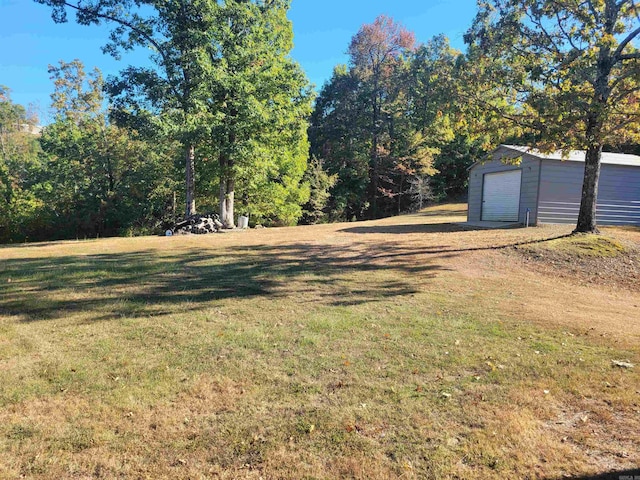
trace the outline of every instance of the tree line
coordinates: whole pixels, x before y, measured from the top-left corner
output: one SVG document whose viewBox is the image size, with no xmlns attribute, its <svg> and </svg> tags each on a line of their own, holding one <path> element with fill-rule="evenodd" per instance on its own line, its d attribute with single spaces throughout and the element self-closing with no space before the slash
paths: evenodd
<svg viewBox="0 0 640 480">
<path fill-rule="evenodd" d="M 294 35 L 287 14 L 291 0 L 34 0 L 51 8 L 53 20 L 64 24 L 72 14 L 80 25 L 107 24 L 113 27 L 103 52 L 118 57 L 137 47 L 151 50 L 149 66 L 129 66 L 116 76 L 104 79 L 98 70 L 87 73 L 80 60 L 51 65 L 53 122 L 39 135 L 33 135 L 37 119 L 11 101 L 8 87 L 0 89 L 0 242 L 150 233 L 181 215 L 217 211 L 226 227 L 233 228 L 236 214 L 250 214 L 253 222 L 277 225 L 377 218 L 422 208 L 428 202 L 464 196 L 468 166 L 485 157 L 498 143 L 520 143 L 546 150 L 587 150 L 584 189 L 577 231 L 596 231 L 595 208 L 601 151 L 605 148 L 632 150 L 640 143 L 639 109 L 640 55 L 637 48 L 640 12 L 633 1 L 495 0 L 482 3 L 465 37 L 467 52 L 455 51 L 443 35 L 420 44 L 412 32 L 385 15 L 357 31 L 347 47 L 349 63 L 337 66 L 316 97 L 299 65 L 290 58 Z"/>
</svg>

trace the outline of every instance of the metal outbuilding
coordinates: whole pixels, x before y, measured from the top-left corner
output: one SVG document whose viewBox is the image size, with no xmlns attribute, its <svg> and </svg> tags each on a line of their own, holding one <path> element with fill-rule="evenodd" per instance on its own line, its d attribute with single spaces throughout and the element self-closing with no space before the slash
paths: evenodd
<svg viewBox="0 0 640 480">
<path fill-rule="evenodd" d="M 547 223 L 576 223 L 579 209 L 584 172 L 585 151 L 573 151 L 565 157 L 561 152 L 546 154 L 525 146 L 502 145 L 492 153 L 490 161 L 474 163 L 469 170 L 468 222 L 486 221 L 515 222 L 526 223 L 528 214 L 530 224 Z M 597 223 L 601 225 L 640 225 L 640 156 L 602 152 L 597 211 Z"/>
</svg>

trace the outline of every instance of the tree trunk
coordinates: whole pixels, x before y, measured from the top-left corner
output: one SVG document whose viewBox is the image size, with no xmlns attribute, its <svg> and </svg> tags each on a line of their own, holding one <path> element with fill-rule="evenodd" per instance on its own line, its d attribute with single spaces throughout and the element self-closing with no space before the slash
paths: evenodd
<svg viewBox="0 0 640 480">
<path fill-rule="evenodd" d="M 597 74 L 594 84 L 594 95 L 593 102 L 587 116 L 586 138 L 588 146 L 585 157 L 585 170 L 580 208 L 577 225 L 573 233 L 599 233 L 596 221 L 596 206 L 601 165 L 602 143 L 602 131 L 605 119 L 604 117 L 611 92 L 609 83 L 612 65 L 611 52 L 609 47 L 605 45 L 600 47 L 597 65 Z M 615 8 L 615 2 L 608 1 L 606 10 L 608 27 L 607 31 L 612 32 L 615 24 L 615 17 L 611 18 Z"/>
<path fill-rule="evenodd" d="M 587 116 L 586 140 L 588 146 L 585 157 L 585 169 L 580 210 L 576 227 L 573 233 L 599 233 L 596 221 L 596 209 L 601 162 L 603 136 L 602 132 L 606 117 L 607 105 L 610 100 L 611 91 L 610 80 L 612 68 L 614 63 L 613 54 L 608 43 L 604 42 L 599 46 L 597 65 L 597 70 L 594 85 L 594 97 Z M 622 1 L 618 4 L 615 0 L 605 0 L 605 31 L 612 36 L 615 32 L 616 21 Z"/>
<path fill-rule="evenodd" d="M 226 197 L 226 211 L 227 215 L 226 219 L 223 219 L 223 222 L 227 228 L 231 229 L 235 228 L 234 213 L 235 189 L 235 179 L 231 177 L 227 178 Z"/>
<path fill-rule="evenodd" d="M 377 203 L 378 189 L 378 167 L 377 136 L 374 136 L 372 153 L 371 168 L 371 181 L 371 219 L 378 219 L 378 207 Z"/>
<path fill-rule="evenodd" d="M 379 138 L 378 126 L 379 120 L 379 113 L 377 101 L 377 98 L 374 98 L 372 117 L 372 125 L 373 129 L 370 172 L 371 196 L 371 219 L 378 219 L 378 205 L 377 198 L 378 200 L 379 176 L 379 164 L 378 152 Z"/>
<path fill-rule="evenodd" d="M 225 227 L 228 215 L 227 212 L 227 177 L 228 163 L 226 155 L 224 153 L 220 153 L 220 194 L 218 198 L 220 205 L 220 220 Z"/>
<path fill-rule="evenodd" d="M 401 175 L 400 180 L 399 190 L 398 193 L 397 210 L 397 214 L 400 215 L 401 213 L 401 203 L 403 192 L 404 175 Z"/>
<path fill-rule="evenodd" d="M 219 196 L 220 218 L 225 228 L 231 229 L 235 228 L 234 215 L 235 179 L 234 179 L 230 161 L 225 154 L 221 153 L 219 158 L 220 168 L 220 183 Z"/>
<path fill-rule="evenodd" d="M 176 193 L 174 190 L 173 194 L 172 209 L 173 218 L 174 224 L 177 220 L 177 206 Z"/>
<path fill-rule="evenodd" d="M 222 176 L 220 182 L 220 189 L 219 200 L 221 221 L 225 227 L 223 228 L 231 229 L 235 228 L 234 214 L 235 180 L 232 178 L 227 178 L 226 176 Z"/>
<path fill-rule="evenodd" d="M 599 233 L 596 222 L 596 210 L 599 176 L 600 177 L 602 145 L 591 145 L 588 149 L 585 156 L 585 168 L 580 209 L 577 225 L 573 233 Z"/>
<path fill-rule="evenodd" d="M 224 224 L 227 217 L 226 189 L 226 181 L 224 172 L 221 168 L 221 173 L 219 188 L 219 207 L 220 221 Z M 220 160 L 221 167 L 222 167 L 222 157 Z"/>
<path fill-rule="evenodd" d="M 186 160 L 185 164 L 186 168 L 186 212 L 185 214 L 187 217 L 196 213 L 195 194 L 195 149 L 194 145 L 188 145 L 186 148 Z"/>
</svg>

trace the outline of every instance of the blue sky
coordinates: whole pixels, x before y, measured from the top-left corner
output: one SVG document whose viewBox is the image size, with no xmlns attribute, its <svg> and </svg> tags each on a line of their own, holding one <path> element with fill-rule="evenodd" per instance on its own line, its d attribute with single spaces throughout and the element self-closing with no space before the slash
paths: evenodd
<svg viewBox="0 0 640 480">
<path fill-rule="evenodd" d="M 295 47 L 292 55 L 301 65 L 312 83 L 319 87 L 330 77 L 334 66 L 347 61 L 345 53 L 351 38 L 363 24 L 370 23 L 380 14 L 390 15 L 415 33 L 418 41 L 424 42 L 433 36 L 442 33 L 446 34 L 455 48 L 464 49 L 462 35 L 471 23 L 476 10 L 476 0 L 293 0 L 289 16 L 293 23 L 295 39 Z M 49 9 L 30 0 L 0 0 L 0 83 L 11 88 L 13 101 L 25 105 L 32 104 L 46 124 L 52 87 L 46 67 L 61 60 L 69 61 L 78 58 L 89 68 L 99 67 L 105 75 L 115 74 L 129 64 L 144 62 L 145 52 L 125 54 L 120 62 L 102 53 L 100 47 L 106 42 L 107 28 L 77 26 L 72 22 L 60 25 L 54 24 L 50 17 Z"/>
</svg>

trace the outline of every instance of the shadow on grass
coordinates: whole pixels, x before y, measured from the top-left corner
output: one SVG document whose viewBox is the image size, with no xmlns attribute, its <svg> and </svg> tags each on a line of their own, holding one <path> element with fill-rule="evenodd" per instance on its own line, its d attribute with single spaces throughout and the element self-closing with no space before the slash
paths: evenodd
<svg viewBox="0 0 640 480">
<path fill-rule="evenodd" d="M 442 233 L 463 232 L 471 230 L 454 223 L 418 223 L 416 224 L 392 225 L 355 226 L 343 229 L 339 232 L 358 234 L 401 234 L 422 233 L 426 234 L 431 233 Z"/>
<path fill-rule="evenodd" d="M 640 469 L 632 469 L 634 470 L 618 471 L 594 475 L 592 476 L 565 477 L 562 478 L 568 478 L 572 480 L 640 480 Z"/>
<path fill-rule="evenodd" d="M 437 224 L 412 224 L 400 225 L 351 227 L 340 230 L 340 232 L 356 234 L 399 234 L 422 233 L 426 234 L 443 233 L 467 232 L 475 229 L 450 223 L 441 223 Z M 441 246 L 434 246 L 423 249 L 421 253 L 430 254 L 436 254 L 459 253 L 477 251 L 501 250 L 521 246 L 538 244 L 573 236 L 571 233 L 537 240 L 528 240 L 500 245 L 462 248 L 452 248 Z M 477 230 L 488 230 L 484 228 L 477 228 Z"/>
<path fill-rule="evenodd" d="M 86 245 L 95 242 L 110 239 L 135 238 L 133 237 L 106 236 L 102 237 L 68 238 L 55 239 L 38 241 L 26 241 L 14 243 L 0 243 L 0 251 L 3 249 L 32 248 L 59 247 L 58 246 L 67 244 Z"/>
<path fill-rule="evenodd" d="M 399 234 L 422 233 L 447 233 L 496 230 L 510 230 L 522 228 L 519 224 L 507 223 L 503 226 L 499 227 L 493 227 L 481 226 L 459 223 L 430 223 L 428 224 L 383 225 L 352 227 L 340 230 L 341 232 L 357 234 Z"/>
<path fill-rule="evenodd" d="M 437 261 L 443 257 L 424 258 L 424 249 L 387 244 L 381 246 L 364 244 L 332 245 L 295 244 L 280 246 L 263 246 L 200 252 L 192 250 L 166 255 L 152 251 L 14 259 L 4 260 L 0 266 L 0 314 L 16 316 L 23 322 L 64 318 L 76 314 L 84 315 L 92 321 L 107 320 L 122 317 L 154 316 L 201 310 L 217 300 L 233 298 L 238 299 L 265 296 L 272 298 L 296 296 L 301 301 L 311 301 L 331 305 L 352 305 L 416 293 L 412 276 L 418 274 L 423 278 L 430 278 L 443 268 Z M 400 273 L 391 277 L 384 272 Z"/>
</svg>

